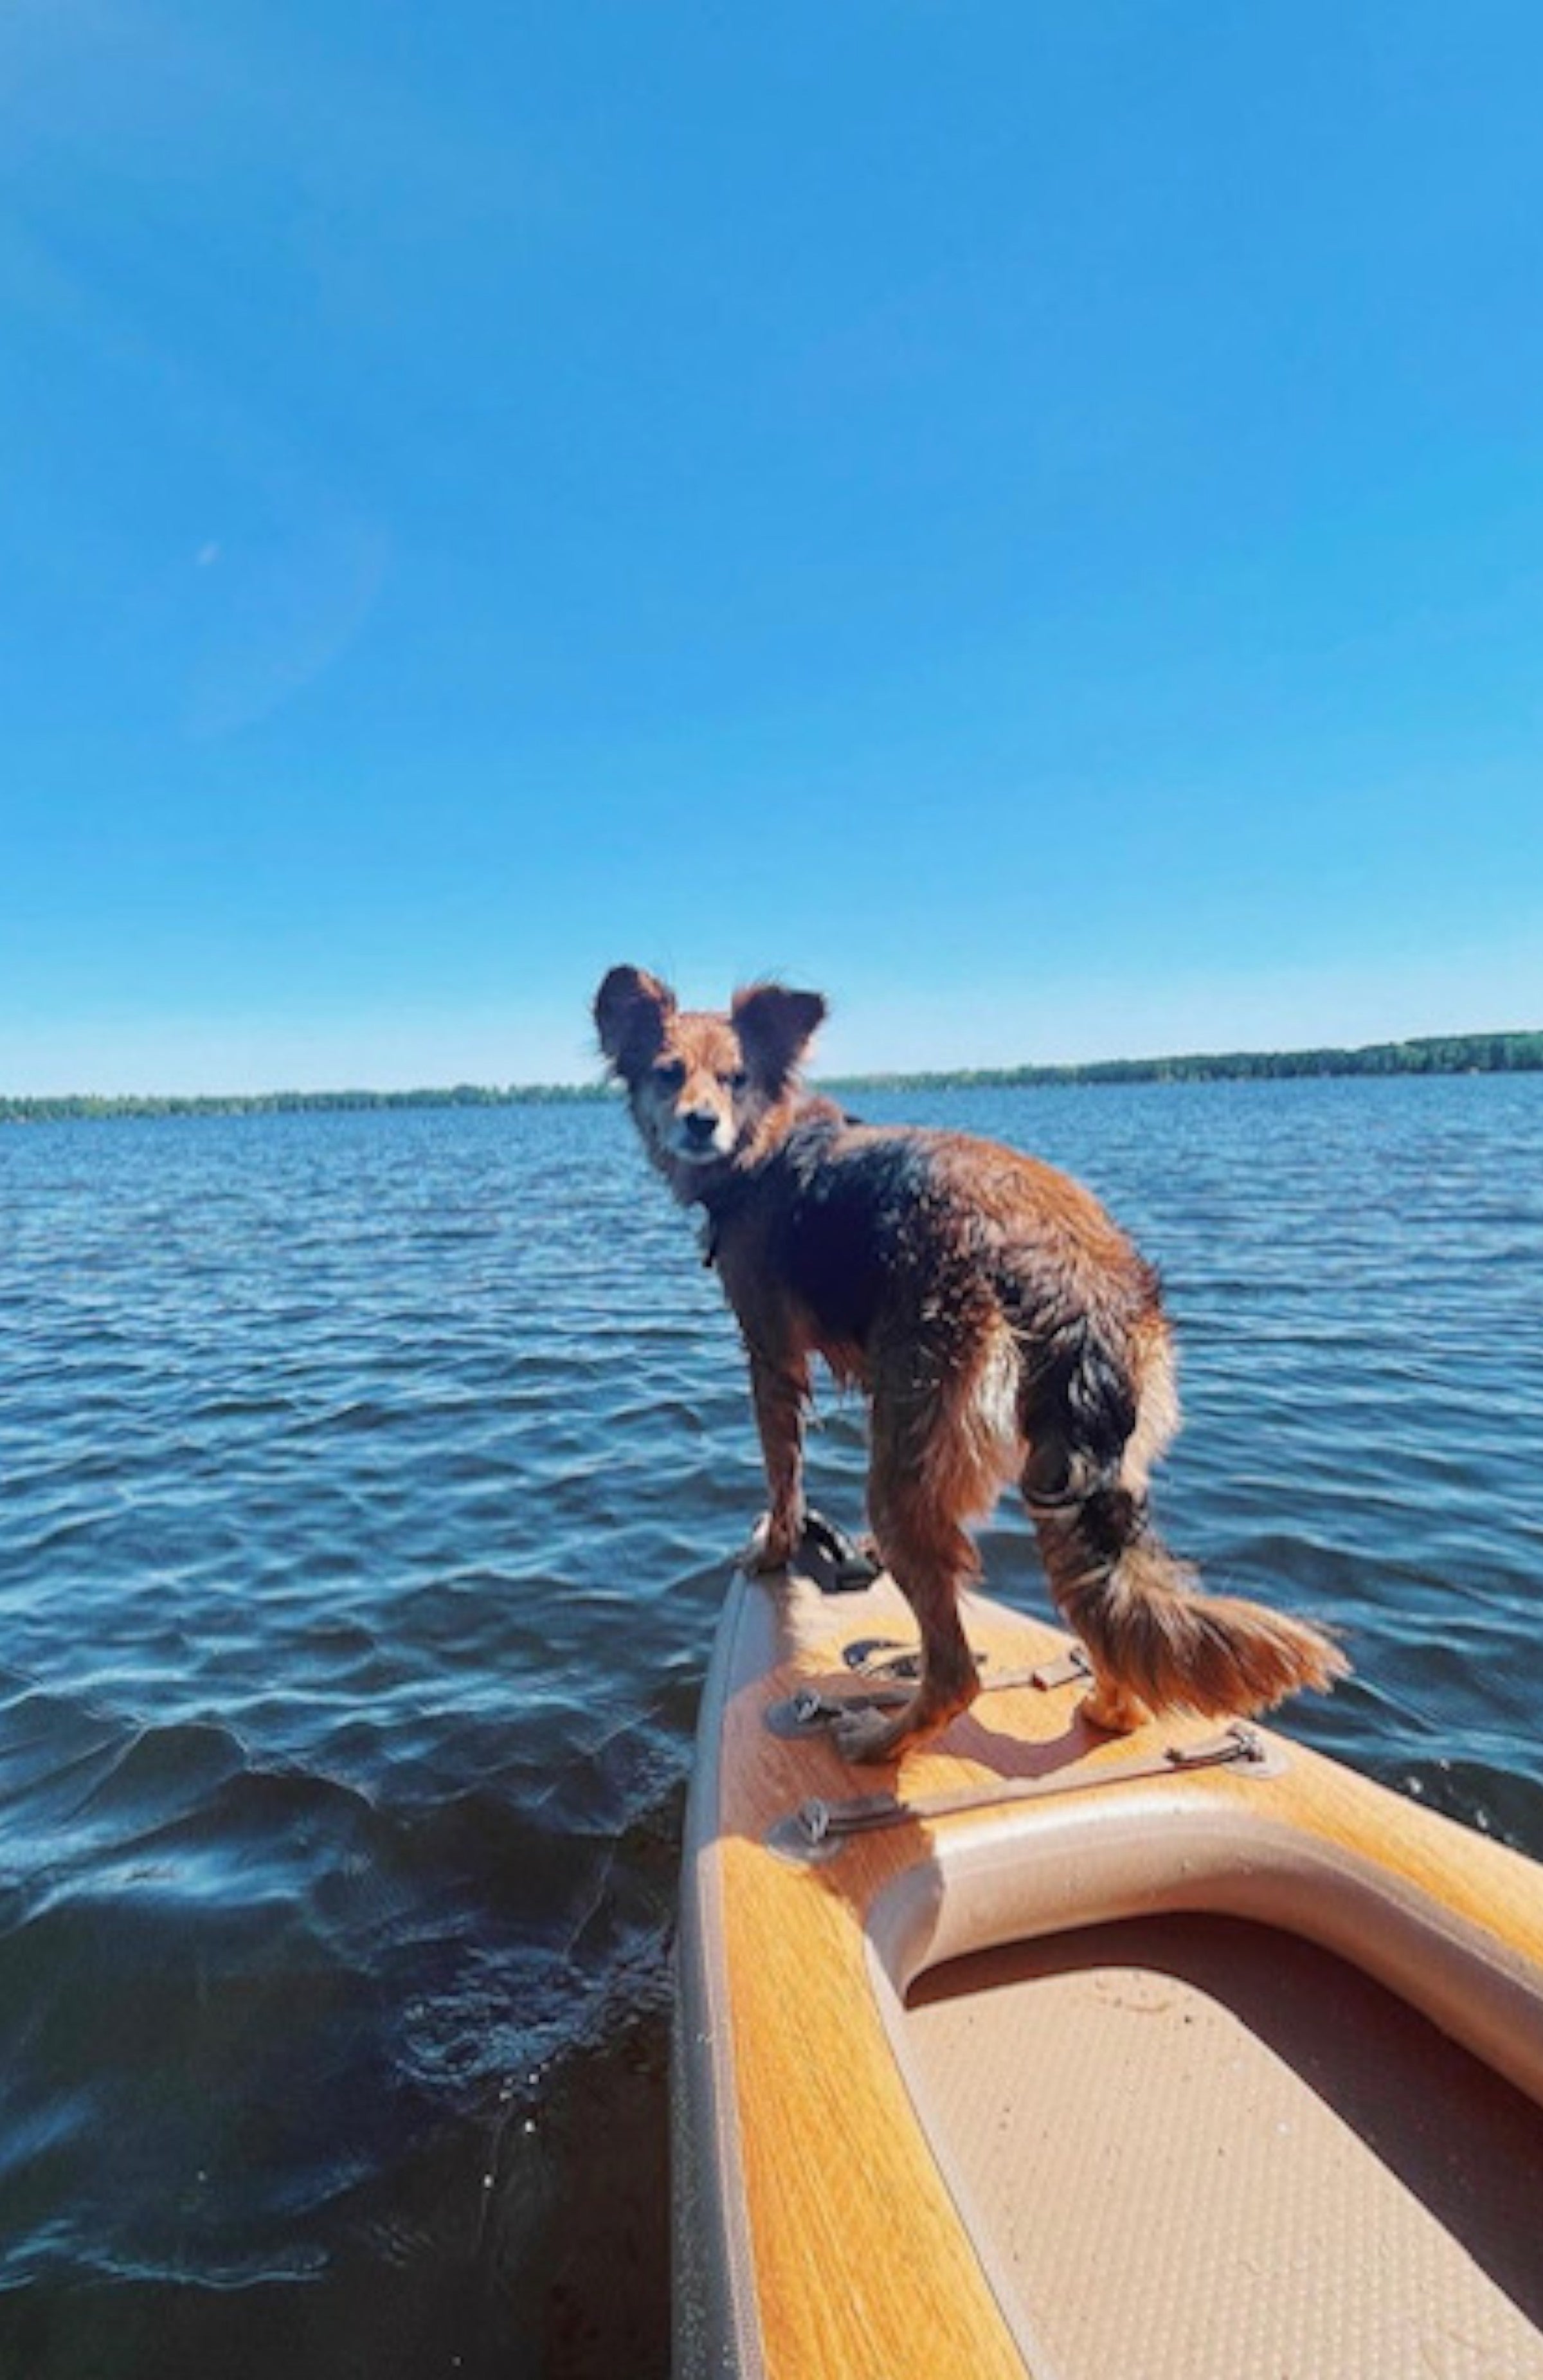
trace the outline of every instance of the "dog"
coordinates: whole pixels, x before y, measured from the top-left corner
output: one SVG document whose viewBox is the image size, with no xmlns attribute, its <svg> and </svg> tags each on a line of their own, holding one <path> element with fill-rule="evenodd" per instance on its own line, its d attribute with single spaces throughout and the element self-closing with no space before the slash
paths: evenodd
<svg viewBox="0 0 1543 2380">
<path fill-rule="evenodd" d="M 1015 1481 L 1026 1501 L 1055 1605 L 1086 1649 L 1092 1678 L 1082 1713 L 1097 1729 L 1125 1733 L 1165 1708 L 1229 1717 L 1264 1710 L 1302 1687 L 1326 1691 L 1349 1665 L 1333 1639 L 1306 1623 L 1234 1597 L 1208 1595 L 1157 1536 L 1148 1514 L 1148 1473 L 1178 1427 L 1174 1354 L 1155 1272 L 1087 1189 L 1049 1165 L 987 1140 L 948 1131 L 865 1126 L 801 1084 L 800 1066 L 828 1008 L 822 995 L 765 981 L 736 992 L 727 1014 L 682 1011 L 671 988 L 638 967 L 614 967 L 593 1003 L 601 1051 L 625 1090 L 645 1150 L 680 1203 L 703 1210 L 706 1260 L 715 1267 L 743 1336 L 770 1496 L 747 1558 L 753 1569 L 775 1572 L 791 1562 L 804 1534 L 803 1435 L 813 1355 L 870 1402 L 869 1519 L 877 1553 L 915 1612 L 922 1640 L 919 1683 L 899 1713 L 857 1708 L 836 1723 L 837 1748 L 851 1761 L 888 1762 L 935 1736 L 969 1706 L 980 1685 L 956 1607 L 980 1568 L 969 1529 Z"/>
</svg>

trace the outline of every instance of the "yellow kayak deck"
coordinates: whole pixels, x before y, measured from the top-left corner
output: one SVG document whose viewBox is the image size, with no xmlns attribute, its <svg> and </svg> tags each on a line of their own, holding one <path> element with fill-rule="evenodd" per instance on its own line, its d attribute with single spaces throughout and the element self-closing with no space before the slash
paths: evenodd
<svg viewBox="0 0 1543 2380">
<path fill-rule="evenodd" d="M 759 2380 L 1244 2380 L 1543 2379 L 1543 1869 L 1267 1730 L 1167 1718 L 1118 1740 L 1085 1727 L 1065 1637 L 981 1596 L 965 1609 L 988 1690 L 942 1740 L 890 1771 L 847 1768 L 828 1741 L 829 1710 L 852 1694 L 895 1692 L 915 1624 L 890 1582 L 839 1596 L 801 1572 L 730 1584 L 702 1709 L 683 1870 L 675 2073 L 677 2380 L 735 2372 Z"/>
</svg>

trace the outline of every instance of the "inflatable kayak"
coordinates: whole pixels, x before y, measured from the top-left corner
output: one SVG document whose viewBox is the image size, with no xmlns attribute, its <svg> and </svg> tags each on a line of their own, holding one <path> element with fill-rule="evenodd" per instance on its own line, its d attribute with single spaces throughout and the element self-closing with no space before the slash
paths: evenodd
<svg viewBox="0 0 1543 2380">
<path fill-rule="evenodd" d="M 831 1718 L 850 1697 L 903 1695 L 914 1624 L 888 1580 L 837 1593 L 845 1579 L 811 1542 L 795 1572 L 730 1584 L 702 1706 L 683 1871 L 674 2069 L 676 2380 L 1543 2380 L 1543 1869 L 1262 1727 L 1168 1718 L 1114 1739 L 1079 1720 L 1079 1661 L 1064 1636 L 978 1595 L 965 1610 L 986 1690 L 942 1740 L 889 1771 L 848 1768 L 829 1742 Z"/>
</svg>

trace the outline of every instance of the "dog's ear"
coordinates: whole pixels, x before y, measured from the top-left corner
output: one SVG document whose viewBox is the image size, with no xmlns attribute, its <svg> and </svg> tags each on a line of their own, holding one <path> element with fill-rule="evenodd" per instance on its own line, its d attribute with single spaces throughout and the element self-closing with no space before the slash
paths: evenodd
<svg viewBox="0 0 1543 2380">
<path fill-rule="evenodd" d="M 828 1014 L 825 1000 L 818 993 L 791 990 L 777 984 L 759 984 L 735 993 L 730 1014 L 751 1070 L 767 1087 L 779 1091 L 796 1070 L 812 1037 Z"/>
<path fill-rule="evenodd" d="M 602 1051 L 618 1073 L 629 1079 L 641 1073 L 651 1062 L 662 1043 L 668 1020 L 676 1010 L 674 992 L 652 976 L 631 965 L 612 967 L 601 985 L 594 1002 L 594 1015 Z"/>
</svg>

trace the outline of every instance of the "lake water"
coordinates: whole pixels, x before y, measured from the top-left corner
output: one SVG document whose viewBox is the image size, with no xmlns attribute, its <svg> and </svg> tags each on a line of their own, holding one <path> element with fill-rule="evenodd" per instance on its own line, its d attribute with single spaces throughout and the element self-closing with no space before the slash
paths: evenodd
<svg viewBox="0 0 1543 2380">
<path fill-rule="evenodd" d="M 675 1854 L 696 1700 L 727 1563 L 759 1504 L 759 1471 L 735 1335 L 692 1240 L 611 1105 L 54 1125 L 0 1132 L 0 2374 L 4 2380 L 365 2380 L 662 2379 L 667 2367 L 664 2031 Z M 1100 1192 L 1161 1268 L 1182 1338 L 1187 1426 L 1158 1487 L 1159 1519 L 1212 1581 L 1328 1616 L 1345 1629 L 1357 1675 L 1328 1703 L 1295 1705 L 1285 1724 L 1397 1787 L 1543 1856 L 1543 1076 L 1062 1089 L 863 1099 L 863 1112 L 985 1130 L 1071 1168 Z M 825 1509 L 860 1519 L 861 1415 L 829 1399 L 814 1471 Z M 1044 1609 L 1026 1528 L 1005 1509 L 986 1537 L 990 1586 Z"/>
</svg>

